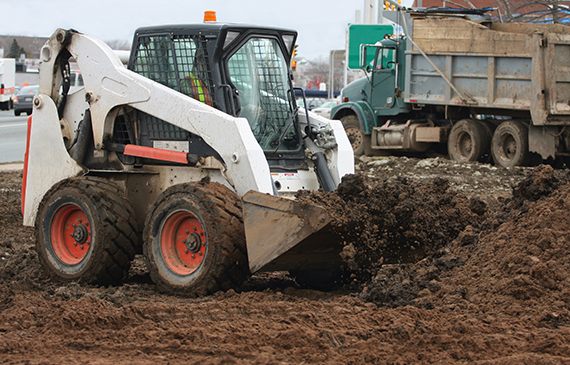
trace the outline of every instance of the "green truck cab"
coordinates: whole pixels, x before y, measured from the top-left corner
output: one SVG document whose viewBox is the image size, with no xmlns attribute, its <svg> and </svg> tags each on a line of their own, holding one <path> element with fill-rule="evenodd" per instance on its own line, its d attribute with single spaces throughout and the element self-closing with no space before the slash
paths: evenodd
<svg viewBox="0 0 570 365">
<path fill-rule="evenodd" d="M 396 37 L 389 35 L 385 35 L 383 40 L 371 45 L 361 45 L 360 52 L 361 68 L 366 71 L 367 76 L 354 81 L 348 85 L 342 90 L 341 97 L 342 103 L 333 108 L 331 115 L 332 119 L 341 119 L 357 156 L 363 154 L 368 150 L 366 154 L 371 154 L 371 136 L 374 128 L 382 126 L 391 117 L 409 113 L 412 105 L 403 101 L 403 89 L 405 73 L 405 59 L 406 39 L 402 37 Z"/>
</svg>

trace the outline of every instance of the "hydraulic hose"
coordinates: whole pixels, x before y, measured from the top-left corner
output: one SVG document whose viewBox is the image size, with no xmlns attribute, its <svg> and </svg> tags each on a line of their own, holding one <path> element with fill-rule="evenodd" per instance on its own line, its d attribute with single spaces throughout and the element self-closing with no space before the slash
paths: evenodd
<svg viewBox="0 0 570 365">
<path fill-rule="evenodd" d="M 72 157 L 77 163 L 82 164 L 84 160 L 86 152 L 92 137 L 92 132 L 90 111 L 88 108 L 85 113 L 84 118 L 79 127 L 79 131 L 78 135 L 75 149 L 73 153 Z"/>
<path fill-rule="evenodd" d="M 336 190 L 336 186 L 326 162 L 326 159 L 322 152 L 317 152 L 313 154 L 312 159 L 316 167 L 317 171 L 317 176 L 320 184 L 324 191 L 332 191 Z"/>
</svg>

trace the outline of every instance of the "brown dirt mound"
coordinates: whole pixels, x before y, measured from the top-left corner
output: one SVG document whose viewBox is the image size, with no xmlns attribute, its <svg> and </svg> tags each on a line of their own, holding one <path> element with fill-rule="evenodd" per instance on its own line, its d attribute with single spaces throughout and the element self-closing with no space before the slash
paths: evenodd
<svg viewBox="0 0 570 365">
<path fill-rule="evenodd" d="M 343 238 L 345 247 L 342 256 L 357 282 L 365 282 L 383 266 L 388 263 L 396 263 L 415 262 L 426 256 L 433 256 L 444 246 L 456 237 L 468 225 L 478 226 L 488 218 L 486 203 L 477 198 L 468 198 L 449 189 L 448 180 L 437 178 L 430 182 L 416 182 L 406 178 L 400 178 L 393 181 L 383 181 L 374 186 L 367 186 L 363 174 L 344 176 L 337 192 L 328 193 L 318 192 L 301 192 L 296 195 L 300 202 L 324 205 L 333 217 L 333 223 L 338 235 Z"/>
<path fill-rule="evenodd" d="M 256 275 L 238 292 L 230 291 L 196 299 L 159 295 L 139 259 L 134 262 L 128 282 L 118 287 L 96 287 L 72 283 L 63 285 L 45 281 L 33 249 L 33 230 L 21 226 L 19 174 L 0 173 L 0 340 L 0 363 L 58 364 L 63 363 L 132 364 L 365 364 L 570 364 L 570 251 L 570 187 L 564 175 L 542 166 L 523 179 L 522 170 L 497 170 L 477 164 L 454 170 L 456 164 L 438 160 L 431 171 L 419 166 L 421 161 L 390 158 L 390 172 L 371 165 L 365 176 L 349 177 L 337 194 L 314 194 L 310 198 L 338 210 L 337 228 L 350 228 L 344 239 L 355 255 L 345 257 L 368 276 L 358 291 L 327 293 L 299 288 L 285 272 Z M 487 184 L 477 194 L 473 177 L 483 181 L 484 173 L 468 175 L 468 171 L 496 173 L 502 185 L 490 194 Z M 369 248 L 392 254 L 388 265 L 376 251 L 371 257 L 364 252 Z M 451 189 L 439 178 L 423 178 L 422 171 L 449 177 Z M 510 184 L 514 178 L 524 181 L 514 186 L 514 195 L 509 197 Z M 405 179 L 379 177 L 389 175 L 405 175 Z M 461 176 L 470 189 L 462 189 Z M 468 191 L 470 198 L 454 191 Z"/>
<path fill-rule="evenodd" d="M 391 306 L 410 304 L 426 308 L 449 308 L 456 310 L 515 315 L 542 315 L 540 320 L 560 324 L 569 320 L 567 304 L 570 300 L 570 265 L 565 258 L 570 257 L 570 214 L 570 184 L 555 177 L 550 166 L 540 166 L 513 188 L 513 198 L 506 202 L 504 211 L 498 212 L 477 228 L 470 224 L 452 244 L 414 264 L 400 265 L 384 265 L 359 296 L 365 299 L 380 304 Z"/>
<path fill-rule="evenodd" d="M 34 248 L 34 242 L 33 229 L 22 227 L 21 199 L 21 172 L 4 172 L 0 174 L 0 227 L 2 227 L 2 234 L 0 234 L 0 284 L 8 284 L 12 283 L 18 286 L 24 285 L 34 287 L 37 280 L 42 277 L 39 262 Z"/>
</svg>

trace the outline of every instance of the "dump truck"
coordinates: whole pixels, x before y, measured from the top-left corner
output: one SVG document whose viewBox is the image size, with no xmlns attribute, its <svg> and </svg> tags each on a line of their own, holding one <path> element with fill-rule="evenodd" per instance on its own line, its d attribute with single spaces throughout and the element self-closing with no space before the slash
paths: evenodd
<svg viewBox="0 0 570 365">
<path fill-rule="evenodd" d="M 332 118 L 342 120 L 356 154 L 422 153 L 430 149 L 447 154 L 455 161 L 493 161 L 496 165 L 508 167 L 544 161 L 555 164 L 569 163 L 570 154 L 570 78 L 570 27 L 558 24 L 495 23 L 488 14 L 491 9 L 409 9 L 401 8 L 395 18 L 403 28 L 403 34 L 378 34 L 378 43 L 360 45 L 360 66 L 367 72 L 366 76 L 346 86 L 342 92 L 342 103 L 332 110 Z"/>
<path fill-rule="evenodd" d="M 12 109 L 13 105 L 13 100 L 15 96 L 16 92 L 15 87 L 15 60 L 7 58 L 0 58 L 0 110 L 8 110 Z"/>
<path fill-rule="evenodd" d="M 114 284 L 124 279 L 136 254 L 143 255 L 153 281 L 161 291 L 199 296 L 239 286 L 252 272 L 288 270 L 302 283 L 322 282 L 323 274 L 338 272 L 341 246 L 330 230 L 331 216 L 320 206 L 299 203 L 293 195 L 300 190 L 334 191 L 344 175 L 354 172 L 354 153 L 340 121 L 330 121 L 296 106 L 290 63 L 297 35 L 293 30 L 211 22 L 202 24 L 143 27 L 136 30 L 126 68 L 119 56 L 100 40 L 73 30 L 57 29 L 41 50 L 39 93 L 34 98 L 34 112 L 29 119 L 22 194 L 23 224 L 35 227 L 37 253 L 46 271 L 57 280 Z M 70 60 L 76 61 L 85 87 L 70 93 Z"/>
</svg>

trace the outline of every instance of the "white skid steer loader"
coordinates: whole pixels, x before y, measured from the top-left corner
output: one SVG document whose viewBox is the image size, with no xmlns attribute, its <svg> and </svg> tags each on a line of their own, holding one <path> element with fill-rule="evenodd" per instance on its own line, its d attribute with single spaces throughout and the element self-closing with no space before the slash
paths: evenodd
<svg viewBox="0 0 570 365">
<path fill-rule="evenodd" d="M 354 172 L 353 150 L 340 122 L 323 118 L 297 107 L 291 81 L 290 59 L 297 35 L 295 31 L 251 26 L 214 23 L 141 28 L 136 31 L 127 67 L 104 42 L 72 30 L 58 29 L 41 50 L 40 88 L 29 123 L 22 198 L 24 225 L 35 226 L 37 251 L 44 268 L 57 279 L 110 284 L 120 282 L 127 274 L 135 253 L 143 254 L 154 282 L 161 291 L 191 295 L 202 295 L 239 286 L 251 272 L 289 270 L 303 283 L 317 283 L 340 266 L 340 244 L 329 229 L 330 216 L 321 206 L 301 205 L 293 198 L 298 189 L 334 191 L 343 175 Z M 70 94 L 69 61 L 76 61 L 84 81 L 84 88 Z"/>
</svg>

